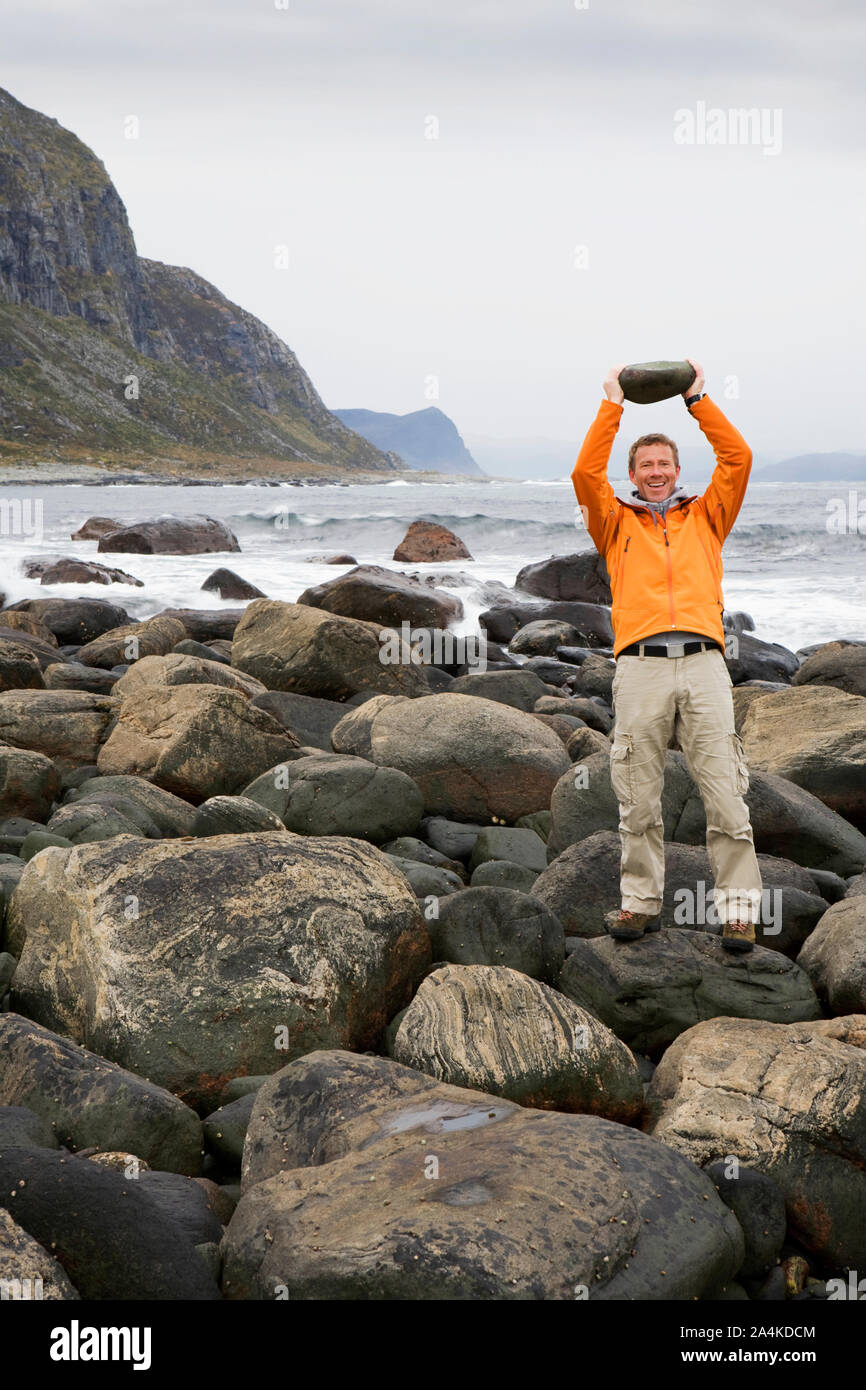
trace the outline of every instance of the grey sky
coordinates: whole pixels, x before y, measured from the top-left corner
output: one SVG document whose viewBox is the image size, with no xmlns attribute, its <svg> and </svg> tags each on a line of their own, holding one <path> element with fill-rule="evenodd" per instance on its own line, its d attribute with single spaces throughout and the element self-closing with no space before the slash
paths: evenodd
<svg viewBox="0 0 866 1390">
<path fill-rule="evenodd" d="M 289 0 L 286 10 L 263 0 L 5 0 L 3 86 L 79 134 L 103 160 L 125 201 L 140 254 L 192 267 L 272 326 L 294 348 L 328 405 L 405 412 L 438 403 L 466 434 L 581 438 L 594 412 L 609 363 L 692 354 L 708 368 L 709 386 L 761 456 L 864 448 L 860 398 L 866 198 L 863 178 L 865 9 L 861 4 L 796 0 L 667 0 L 592 0 L 581 10 L 570 0 Z M 677 145 L 674 112 L 699 105 L 781 111 L 781 151 L 766 155 L 760 145 Z M 688 425 L 678 402 L 631 411 L 627 427 L 669 429 L 688 444 Z M 139 139 L 124 138 L 124 120 L 138 116 Z M 288 246 L 288 269 L 275 267 L 275 246 Z M 424 138 L 432 116 L 438 120 L 438 139 Z"/>
</svg>

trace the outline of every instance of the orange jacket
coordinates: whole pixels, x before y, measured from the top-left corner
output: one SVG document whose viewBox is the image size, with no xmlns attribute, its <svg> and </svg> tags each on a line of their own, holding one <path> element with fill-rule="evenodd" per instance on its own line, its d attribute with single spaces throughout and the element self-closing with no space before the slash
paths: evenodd
<svg viewBox="0 0 866 1390">
<path fill-rule="evenodd" d="M 689 409 L 713 448 L 717 462 L 710 484 L 702 496 L 689 496 L 671 505 L 664 517 L 639 501 L 625 502 L 616 497 L 607 477 L 608 460 L 624 407 L 604 399 L 583 444 L 571 477 L 587 530 L 606 563 L 611 585 L 615 657 L 622 649 L 657 632 L 678 629 L 712 635 L 724 651 L 721 547 L 734 523 L 744 497 L 753 459 L 748 445 L 711 399 L 706 396 Z"/>
</svg>

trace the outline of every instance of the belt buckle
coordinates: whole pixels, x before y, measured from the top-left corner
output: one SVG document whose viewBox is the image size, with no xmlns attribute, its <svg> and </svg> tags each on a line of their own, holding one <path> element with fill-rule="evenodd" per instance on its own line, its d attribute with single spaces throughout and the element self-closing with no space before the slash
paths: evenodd
<svg viewBox="0 0 866 1390">
<path fill-rule="evenodd" d="M 668 649 L 668 656 L 674 658 L 679 658 L 685 656 L 685 642 L 681 642 L 676 644 L 669 644 Z"/>
</svg>

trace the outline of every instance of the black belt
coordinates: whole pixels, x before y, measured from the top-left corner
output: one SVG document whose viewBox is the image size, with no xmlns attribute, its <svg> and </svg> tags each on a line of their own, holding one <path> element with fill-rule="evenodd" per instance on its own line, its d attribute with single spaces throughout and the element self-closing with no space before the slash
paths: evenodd
<svg viewBox="0 0 866 1390">
<path fill-rule="evenodd" d="M 620 652 L 618 656 L 633 655 L 638 656 L 642 655 L 663 657 L 674 656 L 678 657 L 705 650 L 720 650 L 717 643 L 709 640 L 700 642 L 696 640 L 675 645 L 671 651 L 665 646 L 657 644 L 653 645 L 643 642 L 633 644 Z"/>
</svg>

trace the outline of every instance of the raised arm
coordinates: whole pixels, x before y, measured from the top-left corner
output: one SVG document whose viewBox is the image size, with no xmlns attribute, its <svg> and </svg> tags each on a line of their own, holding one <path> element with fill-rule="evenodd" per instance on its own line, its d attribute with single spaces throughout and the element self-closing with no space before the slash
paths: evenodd
<svg viewBox="0 0 866 1390">
<path fill-rule="evenodd" d="M 610 454 L 622 414 L 623 393 L 618 381 L 619 366 L 610 370 L 604 384 L 606 399 L 602 401 L 596 417 L 585 438 L 571 476 L 577 499 L 582 511 L 588 532 L 601 555 L 605 556 L 616 529 L 622 508 L 606 476 Z"/>
<path fill-rule="evenodd" d="M 715 452 L 716 464 L 711 481 L 702 498 L 708 520 L 721 544 L 730 532 L 744 499 L 752 464 L 752 452 L 744 439 L 709 396 L 705 395 L 688 409 L 695 419 Z M 703 374 L 697 363 L 692 363 L 698 371 L 698 377 L 685 395 L 690 395 L 702 389 Z"/>
</svg>

